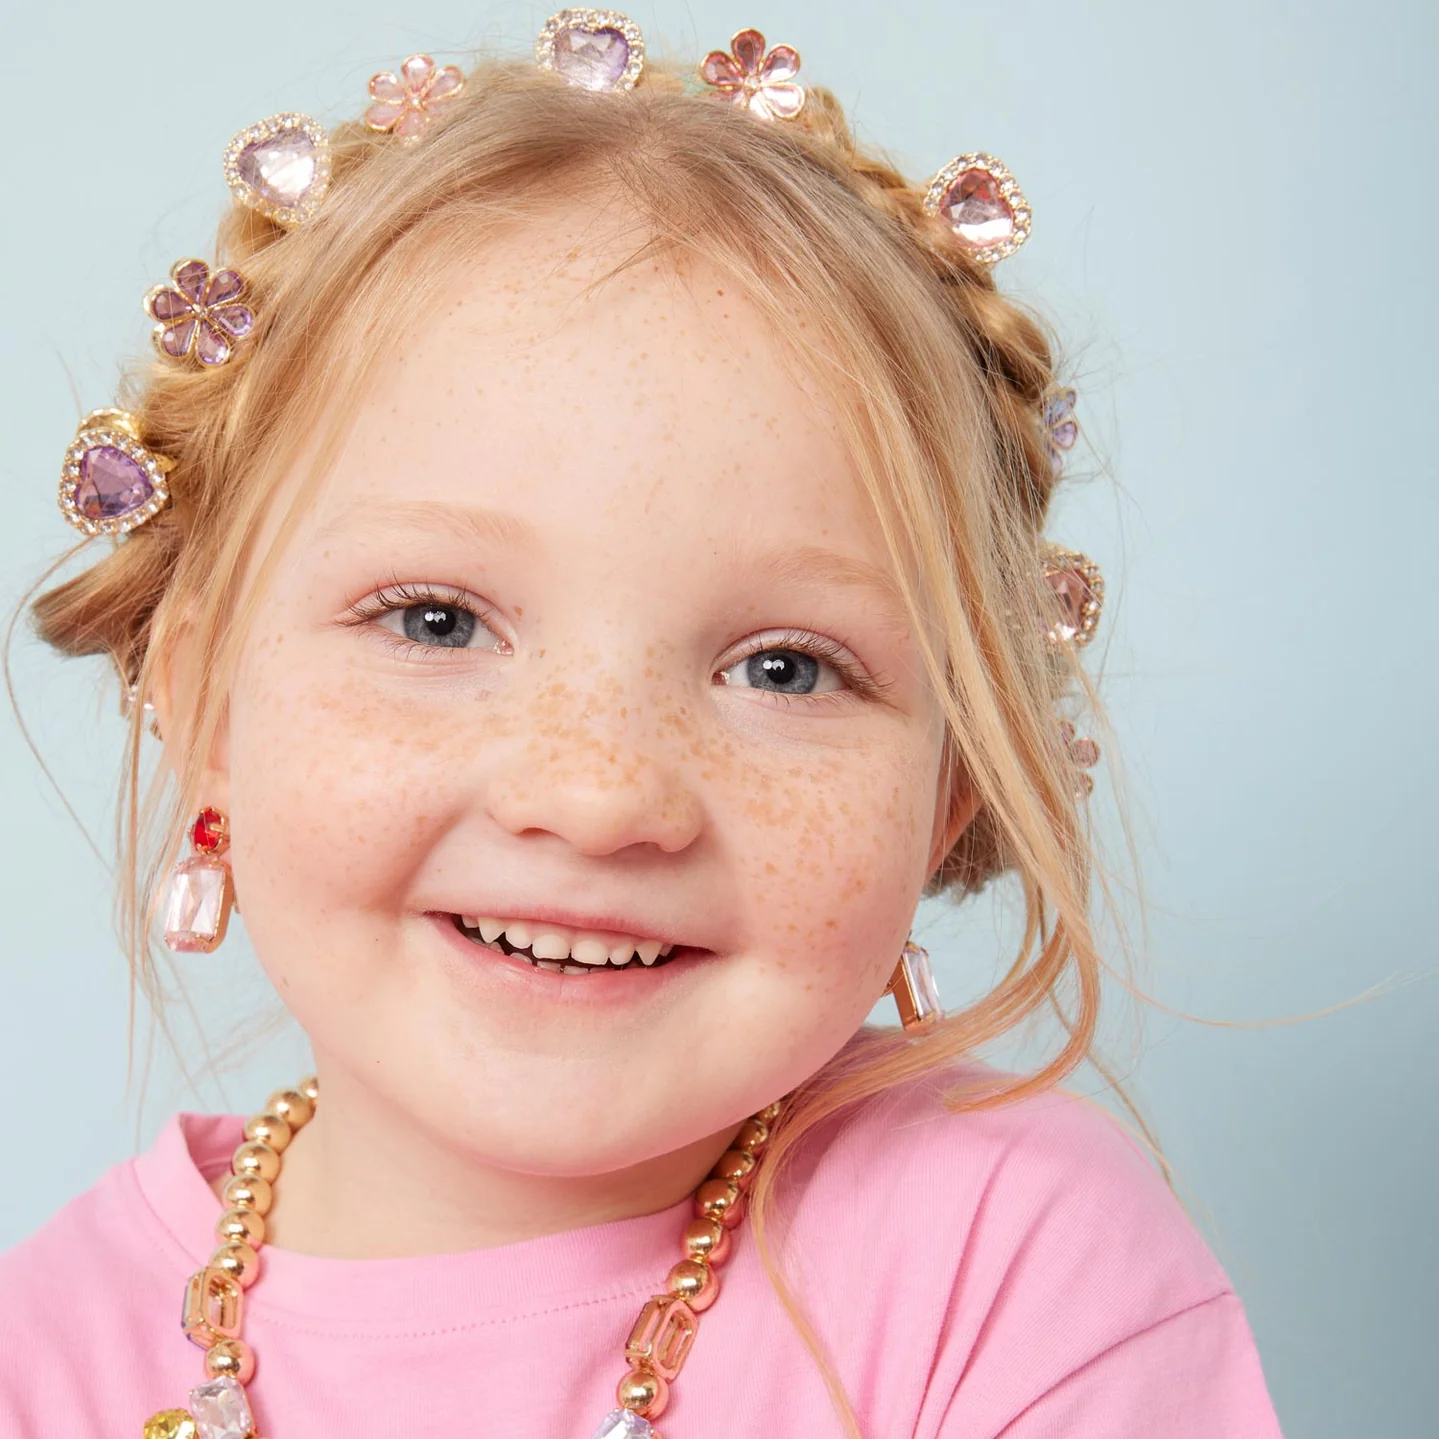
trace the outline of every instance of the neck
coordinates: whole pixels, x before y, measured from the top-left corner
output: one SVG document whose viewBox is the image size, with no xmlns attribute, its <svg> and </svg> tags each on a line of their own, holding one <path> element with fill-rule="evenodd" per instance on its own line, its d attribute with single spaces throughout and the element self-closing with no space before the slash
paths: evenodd
<svg viewBox="0 0 1439 1439">
<path fill-rule="evenodd" d="M 593 1176 L 533 1175 L 498 1167 L 441 1144 L 362 1091 L 355 1090 L 328 1073 L 317 1113 L 285 1150 L 274 1206 L 266 1218 L 266 1245 L 312 1255 L 351 1259 L 407 1257 L 488 1248 L 662 1210 L 693 1193 L 728 1144 L 730 1129 L 626 1169 Z M 218 1195 L 229 1173 L 211 1182 Z"/>
</svg>

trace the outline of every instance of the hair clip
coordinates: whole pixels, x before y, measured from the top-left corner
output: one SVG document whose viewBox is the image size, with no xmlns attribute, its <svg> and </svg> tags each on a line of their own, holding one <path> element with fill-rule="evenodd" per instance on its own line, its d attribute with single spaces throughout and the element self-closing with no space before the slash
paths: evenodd
<svg viewBox="0 0 1439 1439">
<path fill-rule="evenodd" d="M 644 63 L 644 41 L 640 29 L 629 17 L 615 10 L 566 9 L 549 18 L 536 40 L 535 56 L 539 68 L 557 73 L 569 83 L 593 91 L 631 90 L 639 79 Z"/>
<path fill-rule="evenodd" d="M 1045 402 L 1042 413 L 1052 470 L 1056 477 L 1062 472 L 1064 464 L 1064 453 L 1075 446 L 1079 433 L 1079 427 L 1074 412 L 1077 397 L 1075 389 L 1069 388 L 1051 394 Z"/>
<path fill-rule="evenodd" d="M 1075 798 L 1086 799 L 1094 790 L 1094 779 L 1086 771 L 1096 765 L 1101 757 L 1098 744 L 1091 737 L 1078 737 L 1075 725 L 1067 719 L 1060 719 L 1058 729 L 1061 743 L 1075 772 Z"/>
<path fill-rule="evenodd" d="M 109 408 L 91 412 L 80 426 L 64 457 L 58 502 L 67 521 L 88 536 L 124 534 L 147 522 L 169 502 L 166 477 L 174 462 L 149 450 L 140 442 L 138 422 L 124 410 Z"/>
<path fill-rule="evenodd" d="M 158 352 L 167 359 L 182 360 L 193 353 L 204 366 L 219 366 L 230 360 L 234 341 L 246 339 L 255 327 L 253 311 L 241 302 L 247 288 L 244 278 L 235 270 L 225 268 L 212 274 L 205 261 L 190 259 L 178 261 L 170 270 L 172 284 L 153 287 L 144 297 L 144 309 L 156 322 L 151 337 Z"/>
<path fill-rule="evenodd" d="M 1051 544 L 1046 551 L 1044 561 L 1044 578 L 1058 603 L 1060 618 L 1045 632 L 1048 643 L 1055 649 L 1069 642 L 1079 649 L 1088 644 L 1097 629 L 1104 597 L 1104 581 L 1099 567 L 1084 554 Z"/>
<path fill-rule="evenodd" d="M 311 220 L 327 190 L 331 173 L 331 150 L 325 130 L 308 115 L 287 112 L 271 116 L 234 135 L 225 152 L 223 162 L 226 181 L 237 200 L 283 227 L 291 228 Z"/>
<path fill-rule="evenodd" d="M 746 108 L 761 120 L 795 119 L 806 101 L 806 88 L 793 81 L 800 68 L 800 55 L 791 47 L 779 44 L 767 53 L 765 37 L 758 30 L 748 29 L 733 35 L 729 53 L 717 50 L 710 53 L 701 64 L 700 72 L 704 80 L 726 98 Z"/>
<path fill-rule="evenodd" d="M 382 72 L 370 77 L 369 92 L 373 102 L 364 114 L 365 125 L 373 131 L 391 134 L 406 142 L 419 141 L 432 121 L 431 108 L 453 100 L 464 87 L 464 76 L 457 66 L 449 65 L 437 69 L 434 59 L 425 53 L 408 56 L 398 72 Z"/>
<path fill-rule="evenodd" d="M 992 264 L 1015 252 L 1029 236 L 1033 213 L 1014 176 L 1000 161 L 980 151 L 958 156 L 934 175 L 922 204 L 925 214 L 942 217 L 965 248 L 979 263 Z"/>
</svg>

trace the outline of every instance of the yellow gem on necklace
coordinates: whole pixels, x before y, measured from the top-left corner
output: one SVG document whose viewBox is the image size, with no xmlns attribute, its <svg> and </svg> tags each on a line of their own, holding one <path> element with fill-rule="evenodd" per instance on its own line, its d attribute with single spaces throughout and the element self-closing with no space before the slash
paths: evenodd
<svg viewBox="0 0 1439 1439">
<path fill-rule="evenodd" d="M 146 1421 L 143 1432 L 143 1439 L 196 1439 L 197 1431 L 194 1419 L 185 1409 L 171 1409 L 158 1412 Z"/>
</svg>

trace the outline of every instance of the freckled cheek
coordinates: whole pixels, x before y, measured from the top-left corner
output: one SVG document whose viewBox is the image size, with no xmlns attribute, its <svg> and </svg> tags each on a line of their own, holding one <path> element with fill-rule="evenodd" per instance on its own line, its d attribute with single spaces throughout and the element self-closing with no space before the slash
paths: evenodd
<svg viewBox="0 0 1439 1439">
<path fill-rule="evenodd" d="M 313 913 L 394 895 L 433 841 L 433 828 L 444 820 L 444 766 L 440 759 L 454 736 L 436 746 L 433 727 L 380 695 L 362 675 L 326 673 L 322 667 L 276 663 L 262 656 L 243 671 L 232 698 L 229 746 L 231 817 L 237 883 L 255 897 L 268 890 L 282 903 L 301 899 Z M 285 660 L 297 658 L 300 645 Z"/>
<path fill-rule="evenodd" d="M 802 965 L 810 982 L 827 975 L 837 985 L 852 983 L 855 970 L 880 966 L 906 930 L 925 876 L 934 804 L 934 767 L 924 755 L 899 746 L 891 752 L 860 751 L 757 772 L 725 809 L 725 823 L 744 872 L 746 901 L 757 945 L 780 967 Z M 813 963 L 817 947 L 830 961 L 821 967 Z"/>
</svg>

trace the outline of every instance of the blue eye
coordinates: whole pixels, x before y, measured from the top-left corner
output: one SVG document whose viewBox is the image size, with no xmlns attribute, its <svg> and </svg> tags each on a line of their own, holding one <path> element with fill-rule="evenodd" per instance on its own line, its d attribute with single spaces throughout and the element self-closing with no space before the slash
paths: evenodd
<svg viewBox="0 0 1439 1439">
<path fill-rule="evenodd" d="M 785 695 L 804 696 L 835 691 L 845 688 L 844 680 L 830 665 L 810 654 L 791 648 L 771 648 L 757 651 L 721 672 L 724 683 L 731 686 L 747 687 Z"/>
<path fill-rule="evenodd" d="M 511 648 L 486 622 L 483 604 L 459 593 L 428 593 L 417 587 L 393 586 L 379 592 L 351 609 L 358 621 L 366 621 L 417 646 L 430 649 L 483 650 L 509 654 Z"/>
<path fill-rule="evenodd" d="M 426 603 L 410 606 L 398 612 L 405 636 L 416 643 L 455 648 L 468 648 L 477 626 L 476 616 L 454 604 Z"/>
</svg>

